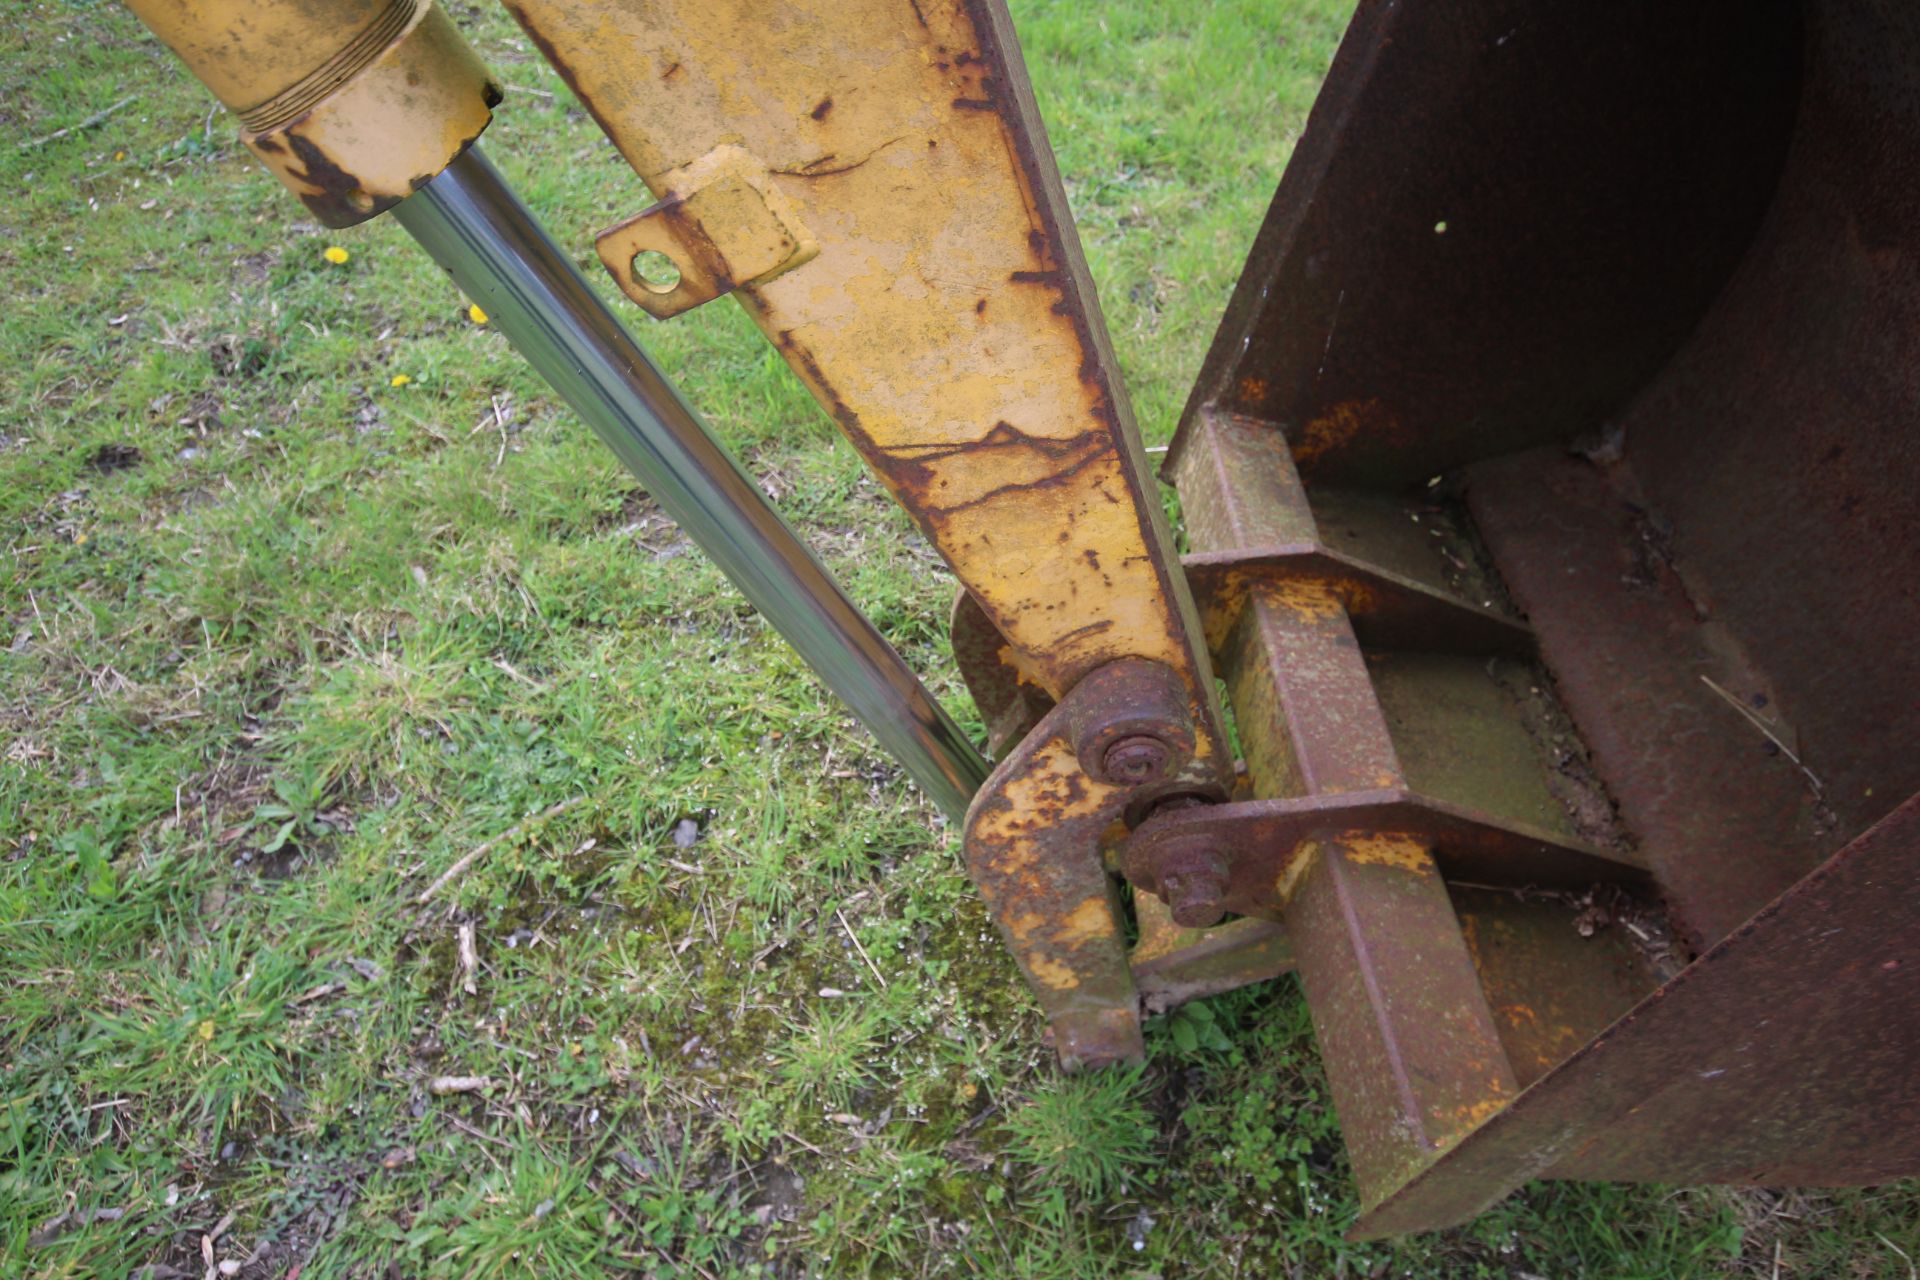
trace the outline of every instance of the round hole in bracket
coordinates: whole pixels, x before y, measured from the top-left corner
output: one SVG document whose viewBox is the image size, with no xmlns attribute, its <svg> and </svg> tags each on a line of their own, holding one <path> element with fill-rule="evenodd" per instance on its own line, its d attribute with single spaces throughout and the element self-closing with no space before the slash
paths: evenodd
<svg viewBox="0 0 1920 1280">
<path fill-rule="evenodd" d="M 376 200 L 371 194 L 361 188 L 356 187 L 347 193 L 345 199 L 348 205 L 357 212 L 364 214 L 373 212 L 376 206 Z"/>
<path fill-rule="evenodd" d="M 654 294 L 667 294 L 673 292 L 681 283 L 681 271 L 671 257 L 657 250 L 643 250 L 635 255 L 630 265 L 633 278 L 641 287 Z"/>
</svg>

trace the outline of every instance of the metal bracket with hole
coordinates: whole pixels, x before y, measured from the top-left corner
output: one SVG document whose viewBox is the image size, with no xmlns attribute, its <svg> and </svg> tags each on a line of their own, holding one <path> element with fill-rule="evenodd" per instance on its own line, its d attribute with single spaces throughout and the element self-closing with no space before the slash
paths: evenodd
<svg viewBox="0 0 1920 1280">
<path fill-rule="evenodd" d="M 746 285 L 763 283 L 814 258 L 820 247 L 799 220 L 791 201 L 779 190 L 765 164 L 739 146 L 724 145 L 664 176 L 665 193 L 659 203 L 600 233 L 595 242 L 601 260 L 625 294 L 656 318 L 669 318 Z M 655 252 L 670 260 L 678 280 L 644 270 L 641 257 Z"/>
</svg>

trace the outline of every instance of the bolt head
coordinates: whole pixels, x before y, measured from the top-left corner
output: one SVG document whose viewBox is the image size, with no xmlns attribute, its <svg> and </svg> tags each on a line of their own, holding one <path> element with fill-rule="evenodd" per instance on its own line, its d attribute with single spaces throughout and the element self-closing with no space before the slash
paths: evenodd
<svg viewBox="0 0 1920 1280">
<path fill-rule="evenodd" d="M 1175 923 L 1185 928 L 1203 928 L 1218 924 L 1227 912 L 1231 862 L 1219 847 L 1204 833 L 1189 832 L 1162 839 L 1151 850 L 1142 850 L 1149 865 L 1140 868 L 1145 886 L 1167 905 Z"/>
<path fill-rule="evenodd" d="M 1116 740 L 1106 751 L 1102 761 L 1104 771 L 1108 779 L 1115 784 L 1131 786 L 1145 785 L 1162 780 L 1170 770 L 1174 753 L 1168 745 L 1157 738 L 1146 735 L 1133 735 Z"/>
<path fill-rule="evenodd" d="M 1186 928 L 1205 928 L 1218 924 L 1225 915 L 1224 897 L 1225 879 L 1207 869 L 1168 874 L 1162 878 L 1161 890 L 1175 923 Z"/>
</svg>

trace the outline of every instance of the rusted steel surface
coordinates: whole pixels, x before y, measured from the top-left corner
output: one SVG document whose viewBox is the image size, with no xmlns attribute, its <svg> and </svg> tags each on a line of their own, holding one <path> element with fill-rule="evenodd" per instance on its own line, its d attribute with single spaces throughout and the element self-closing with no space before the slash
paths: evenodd
<svg viewBox="0 0 1920 1280">
<path fill-rule="evenodd" d="M 1209 403 L 1196 411 L 1196 425 L 1183 434 L 1179 454 L 1170 453 L 1161 473 L 1178 488 L 1193 553 L 1200 555 L 1236 554 L 1265 548 L 1317 543 L 1320 530 L 1296 467 L 1288 463 L 1288 453 L 1271 422 L 1221 411 Z"/>
<path fill-rule="evenodd" d="M 129 6 L 241 120 L 243 142 L 326 226 L 351 226 L 392 207 L 442 170 L 484 131 L 502 92 L 443 11 L 429 0 L 267 0 L 129 0 Z"/>
<path fill-rule="evenodd" d="M 1269 594 L 1318 602 L 1333 600 L 1346 612 L 1361 643 L 1480 655 L 1525 655 L 1533 652 L 1533 639 L 1528 627 L 1499 613 L 1312 542 L 1265 546 L 1257 550 L 1190 554 L 1181 559 L 1194 593 L 1210 649 L 1221 648 L 1248 595 L 1257 587 Z"/>
<path fill-rule="evenodd" d="M 1185 928 L 1175 923 L 1167 907 L 1151 894 L 1134 894 L 1134 908 L 1139 937 L 1128 957 L 1144 1011 L 1158 1014 L 1186 1002 L 1276 977 L 1292 968 L 1292 953 L 1284 928 L 1276 922 L 1245 918 L 1208 928 Z"/>
<path fill-rule="evenodd" d="M 1417 843 L 1377 839 L 1328 845 L 1303 876 L 1286 922 L 1363 1206 L 1375 1205 L 1510 1102 L 1518 1088 L 1438 869 Z"/>
<path fill-rule="evenodd" d="M 1469 1218 L 1529 1178 L 1548 1177 L 1774 1185 L 1873 1184 L 1912 1174 L 1920 1165 L 1920 994 L 1920 937 L 1909 906 L 1920 899 L 1920 796 L 1910 800 L 1729 936 L 1607 1031 L 1526 1090 L 1510 1107 L 1386 1202 L 1364 1214 L 1356 1231 L 1365 1237 L 1425 1230 Z"/>
<path fill-rule="evenodd" d="M 1373 693 L 1356 636 L 1337 599 L 1259 588 L 1252 595 L 1222 655 L 1228 689 L 1242 723 L 1279 726 L 1285 738 L 1256 746 L 1242 735 L 1250 772 L 1261 795 L 1320 795 L 1396 788 L 1405 782 L 1396 752 Z"/>
<path fill-rule="evenodd" d="M 1149 880 L 1154 839 L 1188 825 L 1204 830 L 1186 842 L 1227 854 L 1223 904 L 1279 910 L 1309 1004 L 1363 1203 L 1376 1204 L 1507 1103 L 1518 1089 L 1442 878 L 1427 820 L 1439 807 L 1406 800 L 1405 777 L 1345 606 L 1337 592 L 1307 584 L 1266 581 L 1252 584 L 1220 656 L 1257 800 L 1245 804 L 1177 809 L 1146 820 L 1121 856 L 1147 863 L 1133 873 Z M 1199 553 L 1253 551 L 1245 539 L 1278 535 L 1318 541 L 1305 495 L 1277 435 L 1250 433 L 1207 414 L 1202 439 L 1184 461 L 1181 490 L 1191 546 Z M 1230 818 L 1258 813 L 1286 833 L 1268 841 L 1229 821 L 1210 841 L 1203 828 L 1224 811 Z M 1528 838 L 1523 855 L 1535 859 L 1557 847 L 1554 838 Z M 1364 815 L 1355 822 L 1327 818 L 1341 810 Z M 1494 840 L 1510 839 L 1513 833 L 1495 825 Z"/>
<path fill-rule="evenodd" d="M 1801 19 L 1793 0 L 1632 0 L 1603 4 L 1478 0 L 1432 5 L 1363 0 L 1324 83 L 1191 398 L 1167 465 L 1175 469 L 1201 406 L 1249 415 L 1282 426 L 1308 481 L 1418 485 L 1460 463 L 1590 430 L 1658 371 L 1699 319 L 1759 225 L 1780 171 L 1801 72 Z"/>
<path fill-rule="evenodd" d="M 1601 891 L 1541 896 L 1452 885 L 1452 910 L 1491 1006 L 1516 1095 L 1434 1158 L 1375 1173 L 1358 1234 L 1394 1234 L 1457 1223 L 1531 1177 L 1739 1182 L 1874 1182 L 1920 1171 L 1919 1033 L 1920 802 L 1920 524 L 1920 198 L 1920 10 L 1868 1 L 1402 5 L 1362 3 L 1265 225 L 1168 460 L 1188 514 L 1226 546 L 1325 541 L 1317 511 L 1353 512 L 1362 534 L 1410 492 L 1463 493 L 1487 561 L 1535 632 L 1547 674 L 1515 697 L 1558 693 L 1579 744 L 1568 821 L 1614 856 L 1636 846 L 1701 959 L 1655 988 L 1684 951 L 1591 915 L 1647 908 Z M 1315 704 L 1333 659 L 1300 660 L 1299 606 L 1255 591 L 1220 653 L 1253 774 L 1301 789 L 1316 775 L 1306 738 L 1263 744 L 1243 729 Z M 1417 735 L 1423 777 L 1536 810 L 1540 794 L 1445 759 L 1500 714 L 1499 692 L 1453 665 L 1403 653 L 1371 662 L 1396 733 Z M 1329 1074 L 1359 1164 L 1386 1165 L 1347 1113 L 1369 1066 L 1353 1028 L 1328 1046 Z M 1306 880 L 1285 918 L 1310 998 L 1349 1013 L 1365 998 L 1330 987 L 1300 913 L 1315 885 Z M 1384 962 L 1392 970 L 1453 954 L 1450 938 Z M 1367 749 L 1350 746 L 1326 763 L 1332 778 L 1351 779 Z M 1258 463 L 1262 441 L 1285 441 L 1283 465 Z M 1262 643 L 1277 654 L 1271 675 L 1248 674 Z M 1417 915 L 1372 938 L 1421 937 Z M 1525 736 L 1502 730 L 1500 754 L 1525 754 Z M 1323 723 L 1350 725 L 1351 698 Z M 1382 955 L 1353 950 L 1352 973 Z"/>
<path fill-rule="evenodd" d="M 1010 24 L 999 0 L 805 0 L 773 10 L 753 0 L 630 0 L 594 6 L 571 0 L 507 0 L 510 9 L 654 192 L 665 195 L 676 174 L 725 143 L 751 154 L 820 251 L 806 263 L 733 292 L 949 563 L 1003 638 L 1022 676 L 1057 700 L 1089 672 L 1118 658 L 1141 657 L 1173 669 L 1187 686 L 1204 758 L 1219 755 L 1213 688 L 1184 582 L 1178 572 Z"/>
<path fill-rule="evenodd" d="M 1305 868 L 1330 841 L 1350 845 L 1377 836 L 1382 859 L 1410 844 L 1428 848 L 1450 878 L 1481 885 L 1582 890 L 1601 883 L 1644 884 L 1647 872 L 1626 852 L 1601 848 L 1562 833 L 1464 809 L 1396 787 L 1255 800 L 1161 811 L 1136 827 L 1121 850 L 1121 866 L 1132 884 L 1158 893 L 1156 867 L 1165 850 L 1203 844 L 1235 852 L 1223 887 L 1222 906 L 1235 914 L 1275 917 L 1287 906 Z"/>
<path fill-rule="evenodd" d="M 1592 463 L 1558 450 L 1541 450 L 1483 464 L 1473 469 L 1469 504 L 1516 600 L 1526 609 L 1563 696 L 1662 887 L 1677 923 L 1695 946 L 1711 944 L 1814 868 L 1837 844 L 1804 774 L 1752 720 L 1755 693 L 1768 688 L 1723 627 L 1703 626 L 1697 608 L 1662 552 L 1643 515 Z"/>
<path fill-rule="evenodd" d="M 1281 437 L 1272 425 L 1208 408 L 1202 426 L 1189 433 L 1177 467 L 1169 472 L 1179 486 L 1194 550 L 1181 560 L 1197 600 L 1209 650 L 1222 653 L 1252 591 L 1316 608 L 1335 607 L 1344 611 L 1362 642 L 1479 654 L 1528 654 L 1533 641 L 1525 625 L 1496 609 L 1438 585 L 1430 572 L 1416 577 L 1404 561 L 1390 568 L 1325 545 L 1314 510 Z"/>
<path fill-rule="evenodd" d="M 1697 606 L 1738 638 L 1767 683 L 1734 694 L 1769 696 L 1764 713 L 1791 727 L 1790 746 L 1816 777 L 1843 839 L 1864 830 L 1920 786 L 1920 485 L 1920 118 L 1915 106 L 1920 52 L 1920 10 L 1911 4 L 1817 3 L 1808 5 L 1809 69 L 1777 198 L 1749 254 L 1685 348 L 1620 421 L 1625 465 L 1639 481 L 1645 503 L 1671 527 L 1671 555 Z"/>
<path fill-rule="evenodd" d="M 1184 689 L 1177 675 L 1162 665 L 1132 657 L 1111 663 L 1088 674 L 1072 691 L 1070 724 L 1076 755 L 1088 776 L 1102 783 L 1133 788 L 1151 786 L 1179 778 L 1194 758 L 1196 739 Z"/>
<path fill-rule="evenodd" d="M 1662 959 L 1678 968 L 1678 959 L 1653 954 L 1660 937 L 1644 928 L 1645 942 L 1632 931 L 1641 927 L 1631 901 L 1603 894 L 1507 892 L 1453 885 L 1450 894 L 1517 1083 L 1527 1087 L 1607 1028 L 1659 985 Z"/>
<path fill-rule="evenodd" d="M 1126 803 L 1150 780 L 1113 783 L 1082 765 L 1084 756 L 1102 759 L 1115 725 L 1170 741 L 1191 732 L 1191 723 L 1154 723 L 1155 710 L 1174 720 L 1186 713 L 1177 696 L 1169 701 L 1165 682 L 1179 683 L 1169 674 L 1137 660 L 1114 665 L 1081 682 L 995 769 L 970 808 L 964 841 L 969 872 L 1049 1021 L 1062 1063 L 1070 1069 L 1142 1057 L 1138 998 L 1129 964 L 1116 885 L 1107 869 L 1104 847 L 1119 830 Z M 1175 776 L 1187 771 L 1187 761 L 1169 757 L 1167 768 Z"/>
<path fill-rule="evenodd" d="M 1005 641 L 964 587 L 957 594 L 950 614 L 949 634 L 955 662 L 987 730 L 987 755 L 997 760 L 1028 734 L 1055 703 L 1035 685 L 1022 681 Z"/>
</svg>

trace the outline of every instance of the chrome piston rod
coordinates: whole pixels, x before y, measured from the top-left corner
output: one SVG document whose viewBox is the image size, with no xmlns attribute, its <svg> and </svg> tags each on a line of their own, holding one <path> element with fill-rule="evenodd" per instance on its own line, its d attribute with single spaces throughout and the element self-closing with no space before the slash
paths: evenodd
<svg viewBox="0 0 1920 1280">
<path fill-rule="evenodd" d="M 707 553 L 940 807 L 957 823 L 990 768 L 980 753 L 707 428 L 699 416 L 588 286 L 476 144 L 392 211 L 404 227 L 485 311 L 491 322 L 606 443 L 683 530 Z"/>
</svg>

